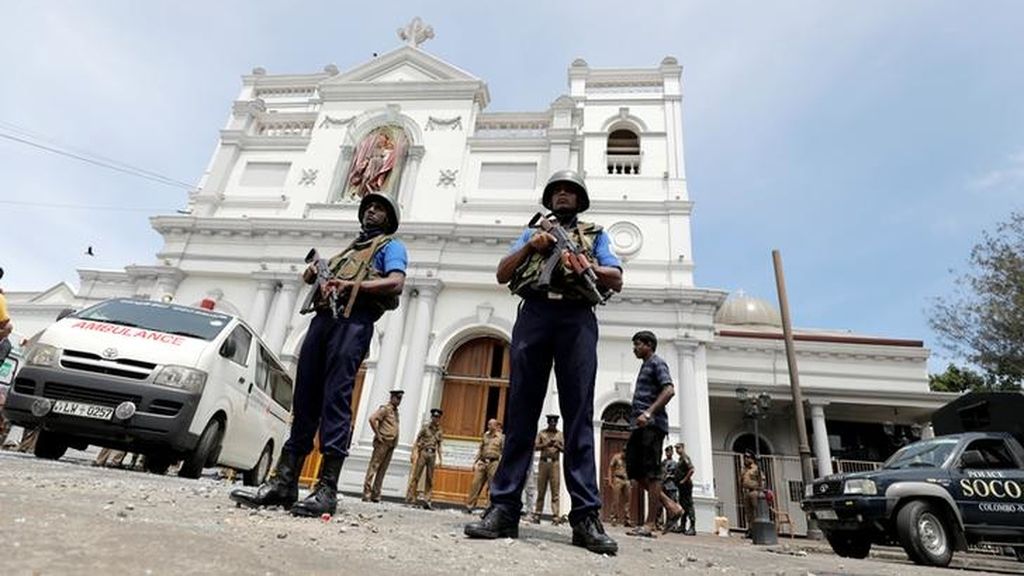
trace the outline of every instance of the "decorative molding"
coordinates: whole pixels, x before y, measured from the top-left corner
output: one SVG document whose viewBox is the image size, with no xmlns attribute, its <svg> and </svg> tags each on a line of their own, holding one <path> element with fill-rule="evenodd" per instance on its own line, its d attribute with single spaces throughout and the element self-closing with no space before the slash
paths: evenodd
<svg viewBox="0 0 1024 576">
<path fill-rule="evenodd" d="M 317 127 L 321 129 L 346 126 L 354 122 L 356 118 L 354 115 L 347 118 L 334 118 L 326 114 L 323 119 Z"/>
<path fill-rule="evenodd" d="M 613 249 L 618 256 L 627 260 L 634 256 L 639 252 L 643 245 L 643 234 L 639 227 L 631 222 L 625 221 L 620 221 L 613 224 L 607 228 L 607 232 L 611 241 Z"/>
<path fill-rule="evenodd" d="M 458 173 L 458 169 L 441 169 L 439 175 L 438 186 L 443 187 L 456 187 L 456 178 Z"/>
<path fill-rule="evenodd" d="M 318 174 L 318 169 L 302 169 L 302 174 L 299 180 L 298 185 L 315 185 Z"/>
<path fill-rule="evenodd" d="M 425 131 L 431 131 L 443 128 L 454 131 L 455 130 L 463 130 L 461 115 L 450 119 L 443 119 L 429 116 L 425 127 Z"/>
</svg>

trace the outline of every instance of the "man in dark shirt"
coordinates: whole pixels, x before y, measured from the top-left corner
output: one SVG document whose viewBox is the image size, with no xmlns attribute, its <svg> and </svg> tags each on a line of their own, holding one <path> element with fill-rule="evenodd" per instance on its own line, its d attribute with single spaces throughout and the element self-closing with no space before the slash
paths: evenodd
<svg viewBox="0 0 1024 576">
<path fill-rule="evenodd" d="M 674 394 L 674 387 L 668 367 L 664 360 L 655 354 L 658 339 L 651 331 L 639 331 L 632 337 L 634 356 L 643 361 L 635 385 L 630 426 L 631 432 L 627 445 L 627 474 L 639 487 L 648 493 L 648 512 L 645 524 L 637 526 L 629 535 L 651 537 L 663 505 L 666 510 L 666 527 L 671 526 L 682 515 L 682 508 L 666 496 L 662 488 L 662 468 L 660 459 L 663 442 L 668 432 L 668 418 L 665 407 Z"/>
<path fill-rule="evenodd" d="M 674 472 L 674 477 L 678 492 L 678 501 L 685 513 L 686 519 L 682 520 L 679 527 L 685 535 L 695 535 L 695 512 L 692 495 L 693 489 L 692 478 L 695 470 L 691 460 L 685 450 L 685 444 L 681 442 L 674 446 L 679 459 Z"/>
</svg>

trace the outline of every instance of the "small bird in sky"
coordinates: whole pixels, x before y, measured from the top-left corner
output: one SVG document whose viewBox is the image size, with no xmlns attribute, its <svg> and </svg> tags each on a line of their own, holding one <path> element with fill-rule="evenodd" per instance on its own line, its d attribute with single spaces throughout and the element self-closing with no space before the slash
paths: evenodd
<svg viewBox="0 0 1024 576">
<path fill-rule="evenodd" d="M 91 256 L 95 256 L 94 251 L 93 253 L 93 248 L 92 246 L 88 246 L 85 252 L 86 255 Z"/>
</svg>

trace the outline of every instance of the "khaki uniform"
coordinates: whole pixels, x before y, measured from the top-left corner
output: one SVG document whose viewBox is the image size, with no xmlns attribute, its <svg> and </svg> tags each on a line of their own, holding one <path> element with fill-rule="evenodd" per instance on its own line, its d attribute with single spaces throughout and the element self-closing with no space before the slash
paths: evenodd
<svg viewBox="0 0 1024 576">
<path fill-rule="evenodd" d="M 630 491 L 631 485 L 627 475 L 625 459 L 621 452 L 614 455 L 609 463 L 609 474 L 612 493 L 611 497 L 612 503 L 612 524 L 614 525 L 620 522 L 627 526 L 631 524 L 629 513 L 631 493 Z"/>
<path fill-rule="evenodd" d="M 488 431 L 484 435 L 475 460 L 474 469 L 474 475 L 467 503 L 467 507 L 471 509 L 476 507 L 484 485 L 493 478 L 498 467 L 504 445 L 505 436 L 502 432 L 492 433 Z"/>
<path fill-rule="evenodd" d="M 376 424 L 376 432 L 373 442 L 373 452 L 365 475 L 363 489 L 363 498 L 378 501 L 381 496 L 382 484 L 398 441 L 399 423 L 399 416 L 396 407 L 390 402 L 381 406 L 371 415 L 370 420 Z"/>
<path fill-rule="evenodd" d="M 540 453 L 540 461 L 538 466 L 537 485 L 538 493 L 536 503 L 535 513 L 538 517 L 543 511 L 545 495 L 549 487 L 551 491 L 551 503 L 552 515 L 557 523 L 560 516 L 560 508 L 559 504 L 561 475 L 560 470 L 560 456 L 564 449 L 564 441 L 562 432 L 558 431 L 553 432 L 545 429 L 538 434 L 536 445 Z"/>
<path fill-rule="evenodd" d="M 406 497 L 407 502 L 414 503 L 418 495 L 418 488 L 421 476 L 425 469 L 424 488 L 423 494 L 425 502 L 430 503 L 432 498 L 432 488 L 434 469 L 440 452 L 443 436 L 440 426 L 434 427 L 430 424 L 426 424 L 418 434 L 414 444 L 413 455 L 413 471 L 409 479 Z"/>
<path fill-rule="evenodd" d="M 745 468 L 741 473 L 740 482 L 743 494 L 744 513 L 747 529 L 749 530 L 753 523 L 756 513 L 756 509 L 759 493 L 761 489 L 761 474 L 757 465 L 753 463 Z"/>
</svg>

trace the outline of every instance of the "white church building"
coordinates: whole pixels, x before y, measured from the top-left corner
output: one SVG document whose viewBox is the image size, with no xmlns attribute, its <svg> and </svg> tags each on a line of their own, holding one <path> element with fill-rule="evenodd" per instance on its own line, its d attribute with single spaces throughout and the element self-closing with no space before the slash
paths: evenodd
<svg viewBox="0 0 1024 576">
<path fill-rule="evenodd" d="M 399 236 L 409 248 L 409 269 L 400 307 L 382 317 L 356 389 L 356 424 L 342 489 L 359 492 L 373 443 L 367 417 L 394 387 L 405 389 L 399 447 L 385 482 L 386 496 L 404 496 L 411 443 L 433 407 L 444 408 L 444 464 L 435 481 L 436 499 L 460 502 L 469 488 L 471 461 L 488 417 L 503 418 L 508 375 L 508 345 L 519 299 L 495 282 L 495 266 L 535 212 L 548 174 L 569 167 L 584 173 L 593 205 L 583 218 L 605 227 L 624 266 L 624 290 L 598 310 L 600 337 L 594 428 L 602 490 L 609 456 L 625 443 L 623 424 L 639 364 L 631 352 L 630 335 L 643 328 L 654 331 L 676 381 L 677 395 L 669 405 L 671 442 L 683 440 L 694 463 L 698 529 L 709 531 L 716 512 L 728 515 L 738 525 L 735 451 L 754 446 L 751 423 L 744 420 L 735 389 L 769 393 L 775 401 L 760 427 L 760 440 L 780 510 L 790 511 L 799 534 L 805 530 L 798 503 L 802 488 L 788 374 L 778 313 L 764 300 L 695 285 L 691 222 L 693 206 L 684 164 L 682 66 L 671 56 L 648 68 L 599 68 L 579 58 L 568 66 L 566 94 L 551 86 L 552 102 L 544 111 L 488 112 L 490 96 L 486 81 L 423 50 L 424 30 L 418 20 L 405 29 L 406 44 L 344 72 L 331 65 L 312 73 L 271 73 L 259 68 L 244 76 L 208 168 L 188 200 L 189 214 L 155 215 L 150 221 L 164 243 L 152 262 L 114 271 L 79 269 L 80 289 L 61 284 L 40 293 L 8 293 L 11 314 L 25 335 L 47 326 L 64 306 L 83 307 L 109 297 L 169 298 L 188 305 L 214 299 L 216 308 L 246 318 L 292 371 L 311 317 L 297 313 L 307 288 L 300 280 L 304 254 L 313 246 L 326 254 L 341 250 L 357 233 L 356 208 L 361 187 L 370 186 L 394 197 L 403 211 Z M 871 465 L 913 436 L 948 396 L 928 392 L 926 351 L 921 342 L 797 328 L 796 349 L 817 472 Z M 553 379 L 544 413 L 559 411 Z"/>
</svg>

